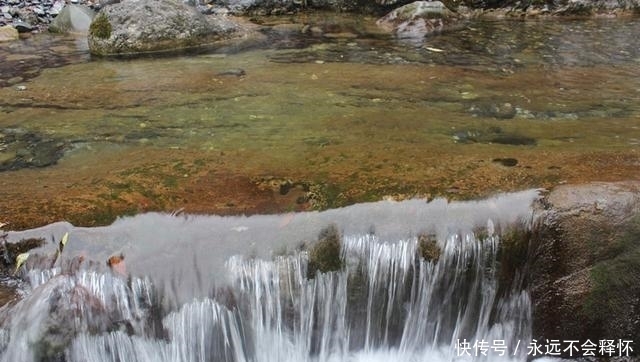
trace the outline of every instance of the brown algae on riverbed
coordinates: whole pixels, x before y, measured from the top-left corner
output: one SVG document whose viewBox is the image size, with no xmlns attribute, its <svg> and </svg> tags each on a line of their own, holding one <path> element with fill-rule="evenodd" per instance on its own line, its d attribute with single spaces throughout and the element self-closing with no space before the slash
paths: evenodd
<svg viewBox="0 0 640 362">
<path fill-rule="evenodd" d="M 121 61 L 100 60 L 44 70 L 20 92 L 13 86 L 0 88 L 0 136 L 31 131 L 72 145 L 55 166 L 0 172 L 2 220 L 12 220 L 12 228 L 31 227 L 62 219 L 83 225 L 109 224 L 117 215 L 159 210 L 225 214 L 290 211 L 338 206 L 390 197 L 395 199 L 442 196 L 463 199 L 533 187 L 552 187 L 558 183 L 640 178 L 640 72 L 634 60 L 581 62 L 580 53 L 575 60 L 563 53 L 550 62 L 530 49 L 543 53 L 544 45 L 517 48 L 489 63 L 486 53 L 472 63 L 464 52 L 449 62 L 423 49 L 403 48 L 390 42 L 360 37 L 309 45 L 302 49 L 266 49 L 226 55 L 212 54 L 183 57 Z M 240 76 L 221 76 L 227 69 L 240 69 L 246 73 Z M 493 160 L 517 160 L 501 164 Z M 14 152 L 26 152 L 15 145 Z"/>
</svg>

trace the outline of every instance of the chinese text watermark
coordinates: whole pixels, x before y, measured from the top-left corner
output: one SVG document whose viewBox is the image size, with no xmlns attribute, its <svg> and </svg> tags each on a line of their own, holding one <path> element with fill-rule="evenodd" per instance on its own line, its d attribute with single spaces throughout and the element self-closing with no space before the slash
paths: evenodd
<svg viewBox="0 0 640 362">
<path fill-rule="evenodd" d="M 610 340 L 606 339 L 594 341 L 588 340 L 584 341 L 572 340 L 553 340 L 538 341 L 534 339 L 527 344 L 517 340 L 516 346 L 508 345 L 505 340 L 494 340 L 490 341 L 480 340 L 470 341 L 464 340 L 457 340 L 456 351 L 458 357 L 465 356 L 484 356 L 495 355 L 499 356 L 516 355 L 526 352 L 527 356 L 561 356 L 565 357 L 590 356 L 612 357 L 617 356 L 629 356 L 633 351 L 633 341 L 624 339 Z"/>
</svg>

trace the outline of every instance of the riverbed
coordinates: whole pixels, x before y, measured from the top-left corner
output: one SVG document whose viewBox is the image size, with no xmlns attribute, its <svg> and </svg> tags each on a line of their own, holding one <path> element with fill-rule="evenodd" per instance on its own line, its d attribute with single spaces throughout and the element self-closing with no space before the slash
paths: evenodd
<svg viewBox="0 0 640 362">
<path fill-rule="evenodd" d="M 463 29 L 419 40 L 394 38 L 375 27 L 375 18 L 332 13 L 252 19 L 264 26 L 265 40 L 248 49 L 227 48 L 194 54 L 136 59 L 100 59 L 89 56 L 83 36 L 68 37 L 40 34 L 15 42 L 0 44 L 2 68 L 0 95 L 0 188 L 0 218 L 16 230 L 62 220 L 85 226 L 110 224 L 117 216 L 153 210 L 224 214 L 270 213 L 332 208 L 364 201 L 444 196 L 453 199 L 470 199 L 496 193 L 582 182 L 633 179 L 640 177 L 640 50 L 633 45 L 640 34 L 640 22 L 635 19 L 603 19 L 572 21 L 471 21 Z M 302 33 L 306 25 L 315 31 Z"/>
</svg>

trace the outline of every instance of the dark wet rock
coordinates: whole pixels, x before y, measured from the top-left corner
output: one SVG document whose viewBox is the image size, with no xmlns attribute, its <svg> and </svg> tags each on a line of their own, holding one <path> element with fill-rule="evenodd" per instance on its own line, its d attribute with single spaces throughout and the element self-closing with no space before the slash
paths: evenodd
<svg viewBox="0 0 640 362">
<path fill-rule="evenodd" d="M 0 42 L 17 40 L 19 38 L 19 34 L 18 32 L 13 26 L 9 25 L 5 25 L 5 26 L 0 27 Z"/>
<path fill-rule="evenodd" d="M 30 32 L 34 30 L 34 27 L 29 23 L 25 21 L 18 21 L 13 23 L 14 28 L 20 33 L 26 33 Z"/>
<path fill-rule="evenodd" d="M 452 135 L 452 137 L 456 143 L 466 144 L 473 143 L 501 144 L 505 145 L 526 146 L 533 146 L 537 144 L 537 140 L 529 136 L 513 133 L 504 133 L 500 127 L 488 127 L 482 130 L 476 129 L 457 131 Z"/>
<path fill-rule="evenodd" d="M 216 73 L 217 76 L 234 76 L 238 77 L 245 76 L 246 74 L 245 70 L 240 68 L 233 68 L 235 69 L 230 69 L 226 70 Z"/>
<path fill-rule="evenodd" d="M 501 119 L 510 119 L 515 117 L 517 113 L 517 108 L 510 103 L 505 103 L 501 104 L 494 104 L 474 105 L 470 107 L 469 112 L 475 116 L 484 117 L 491 117 Z"/>
<path fill-rule="evenodd" d="M 17 130 L 6 129 L 0 132 L 0 171 L 16 170 L 24 168 L 40 167 L 44 167 L 56 164 L 59 159 L 64 155 L 65 150 L 69 147 L 68 143 L 58 139 L 48 138 L 36 133 Z"/>
<path fill-rule="evenodd" d="M 502 134 L 493 136 L 488 139 L 488 142 L 497 144 L 512 145 L 520 146 L 521 145 L 532 146 L 537 144 L 537 142 L 534 138 L 522 135 L 516 134 Z"/>
<path fill-rule="evenodd" d="M 248 32 L 237 22 L 228 17 L 216 16 L 206 17 L 193 8 L 181 3 L 168 0 L 124 2 L 104 7 L 93 20 L 89 29 L 88 41 L 91 54 L 97 55 L 127 55 L 154 52 L 168 52 L 201 47 L 205 46 L 228 45 L 225 41 L 246 41 Z"/>
<path fill-rule="evenodd" d="M 22 313 L 26 315 L 37 316 L 36 320 L 19 320 L 13 319 L 9 322 L 13 330 L 18 330 L 22 335 L 12 334 L 11 338 L 23 338 L 25 344 L 29 343 L 28 352 L 20 351 L 10 348 L 4 351 L 6 356 L 11 360 L 22 360 L 25 355 L 27 360 L 42 361 L 65 361 L 65 351 L 77 335 L 81 333 L 93 333 L 106 332 L 111 325 L 109 312 L 106 306 L 92 291 L 78 283 L 74 282 L 67 275 L 60 275 L 53 278 L 43 285 L 36 289 L 16 306 L 17 313 Z M 27 323 L 38 323 L 38 329 L 29 329 Z"/>
<path fill-rule="evenodd" d="M 421 39 L 429 35 L 461 27 L 460 17 L 455 13 L 450 10 L 440 1 L 417 1 L 398 8 L 392 11 L 377 21 L 377 25 L 387 31 L 394 33 L 397 37 L 402 38 Z"/>
<path fill-rule="evenodd" d="M 509 167 L 513 167 L 517 165 L 518 164 L 518 160 L 514 158 L 496 158 L 492 160 L 492 162 L 497 163 L 504 166 Z"/>
<path fill-rule="evenodd" d="M 640 182 L 622 182 L 618 183 L 595 183 L 577 186 L 559 186 L 540 201 L 537 227 L 531 241 L 531 264 L 527 273 L 534 306 L 533 337 L 539 340 L 565 338 L 570 330 L 572 339 L 593 341 L 626 339 L 636 341 L 640 340 L 640 310 L 639 306 L 640 286 Z"/>
<path fill-rule="evenodd" d="M 2 262 L 5 267 L 13 267 L 15 264 L 16 257 L 20 254 L 28 252 L 29 250 L 37 248 L 45 244 L 45 239 L 37 239 L 25 239 L 15 242 L 10 243 L 3 240 L 2 244 L 0 244 L 2 258 Z M 0 235 L 2 232 L 0 230 Z"/>
<path fill-rule="evenodd" d="M 88 7 L 81 5 L 75 5 L 71 4 L 64 7 L 51 23 L 49 27 L 49 31 L 56 33 L 83 32 L 87 32 L 92 21 L 95 16 L 95 12 Z"/>
</svg>

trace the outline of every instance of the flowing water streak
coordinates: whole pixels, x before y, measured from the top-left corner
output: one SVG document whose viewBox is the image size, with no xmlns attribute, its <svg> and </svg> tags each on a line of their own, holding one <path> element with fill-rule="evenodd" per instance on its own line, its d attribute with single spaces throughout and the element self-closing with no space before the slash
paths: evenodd
<svg viewBox="0 0 640 362">
<path fill-rule="evenodd" d="M 88 236 L 92 229 L 73 232 L 67 258 L 51 269 L 29 265 L 23 277 L 30 283 L 21 301 L 0 311 L 0 361 L 34 361 L 51 360 L 82 361 L 240 361 L 245 362 L 296 361 L 329 362 L 401 360 L 406 361 L 480 361 L 488 358 L 470 356 L 459 358 L 456 353 L 459 340 L 504 341 L 511 353 L 519 341 L 525 344 L 530 338 L 531 305 L 528 294 L 516 281 L 511 287 L 498 286 L 500 232 L 531 214 L 528 207 L 517 208 L 515 201 L 532 200 L 530 195 L 520 194 L 483 203 L 451 204 L 409 202 L 396 204 L 379 203 L 316 214 L 299 215 L 299 228 L 337 221 L 338 229 L 344 231 L 341 241 L 343 266 L 340 270 L 309 275 L 309 252 L 302 247 L 274 257 L 237 252 L 226 256 L 222 267 L 199 262 L 193 266 L 202 277 L 220 272 L 225 276 L 207 296 L 197 296 L 176 306 L 162 302 L 167 297 L 178 300 L 156 275 L 124 278 L 101 263 L 86 263 L 72 269 L 74 249 L 94 251 L 97 244 L 82 244 L 77 235 Z M 239 222 L 256 231 L 251 234 L 229 233 L 231 243 L 243 243 L 259 236 L 268 237 L 270 231 L 259 232 L 278 218 L 225 219 L 223 225 L 235 231 Z M 426 261 L 422 256 L 421 238 L 417 235 L 429 235 L 438 244 L 439 256 Z M 160 259 L 164 268 L 171 269 L 182 259 Z M 503 360 L 524 361 L 527 355 L 520 352 Z M 130 247 L 126 260 L 141 261 Z M 161 256 L 169 249 L 156 237 Z M 101 236 L 106 231 L 117 234 L 117 228 L 95 230 Z M 371 230 L 370 220 L 375 220 L 376 234 Z M 224 232 L 215 235 L 224 240 Z M 410 224 L 415 218 L 420 226 Z M 281 225 L 274 235 L 281 235 Z M 488 360 L 500 359 L 493 355 Z"/>
</svg>

